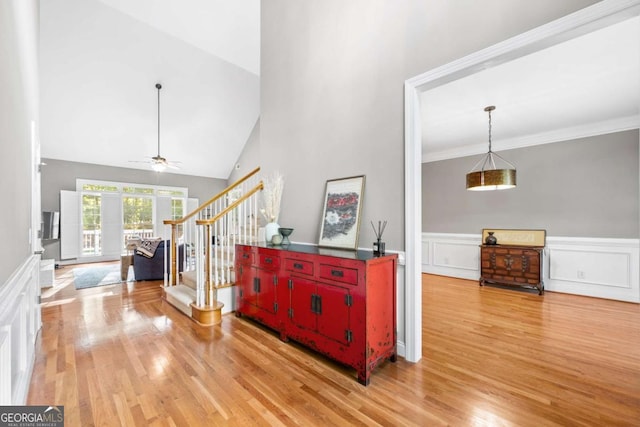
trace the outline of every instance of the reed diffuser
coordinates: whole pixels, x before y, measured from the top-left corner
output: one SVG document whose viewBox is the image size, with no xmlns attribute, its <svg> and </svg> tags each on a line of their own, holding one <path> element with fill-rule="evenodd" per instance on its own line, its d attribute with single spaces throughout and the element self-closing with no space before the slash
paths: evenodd
<svg viewBox="0 0 640 427">
<path fill-rule="evenodd" d="M 373 252 L 374 256 L 381 256 L 385 254 L 385 243 L 381 240 L 382 236 L 387 224 L 386 220 L 383 222 L 378 220 L 378 225 L 377 230 L 372 220 L 371 223 L 377 241 L 373 243 Z"/>
</svg>

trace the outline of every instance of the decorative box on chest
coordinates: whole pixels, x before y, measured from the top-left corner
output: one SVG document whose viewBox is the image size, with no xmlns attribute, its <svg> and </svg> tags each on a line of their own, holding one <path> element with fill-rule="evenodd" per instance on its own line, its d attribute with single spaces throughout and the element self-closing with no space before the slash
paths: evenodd
<svg viewBox="0 0 640 427">
<path fill-rule="evenodd" d="M 544 292 L 543 271 L 544 250 L 545 230 L 483 230 L 483 241 L 488 242 L 480 246 L 480 258 L 481 272 L 479 281 L 480 287 L 486 283 L 493 283 L 503 285 L 518 286 L 536 289 L 541 296 Z"/>
<path fill-rule="evenodd" d="M 396 361 L 396 280 L 397 254 L 375 257 L 371 252 L 322 249 L 312 246 L 292 244 L 280 247 L 236 245 L 236 282 L 238 286 L 236 315 L 250 317 L 278 331 L 283 341 L 295 340 L 333 359 L 356 369 L 359 383 L 368 385 L 371 373 L 378 364 L 387 359 Z"/>
</svg>

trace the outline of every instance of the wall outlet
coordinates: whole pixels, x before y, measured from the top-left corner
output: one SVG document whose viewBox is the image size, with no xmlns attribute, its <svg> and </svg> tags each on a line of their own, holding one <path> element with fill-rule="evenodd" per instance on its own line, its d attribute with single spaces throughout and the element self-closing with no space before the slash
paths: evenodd
<svg viewBox="0 0 640 427">
<path fill-rule="evenodd" d="M 577 273 L 577 278 L 580 279 L 585 279 L 585 272 L 581 270 L 578 270 Z"/>
<path fill-rule="evenodd" d="M 447 265 L 449 264 L 449 259 L 448 257 L 444 257 L 444 264 Z"/>
</svg>

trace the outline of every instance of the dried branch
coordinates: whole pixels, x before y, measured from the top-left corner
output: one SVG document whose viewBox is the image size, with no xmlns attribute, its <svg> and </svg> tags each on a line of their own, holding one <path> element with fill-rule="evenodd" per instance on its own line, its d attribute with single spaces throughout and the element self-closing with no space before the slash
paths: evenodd
<svg viewBox="0 0 640 427">
<path fill-rule="evenodd" d="M 279 172 L 275 172 L 270 175 L 263 178 L 263 183 L 264 187 L 262 194 L 263 203 L 264 207 L 260 210 L 267 222 L 277 222 L 279 214 L 284 182 L 283 176 Z"/>
</svg>

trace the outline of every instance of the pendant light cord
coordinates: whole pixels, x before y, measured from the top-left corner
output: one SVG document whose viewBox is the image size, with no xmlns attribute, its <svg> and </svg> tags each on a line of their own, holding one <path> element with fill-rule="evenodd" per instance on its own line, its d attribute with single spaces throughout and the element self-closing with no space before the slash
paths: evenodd
<svg viewBox="0 0 640 427">
<path fill-rule="evenodd" d="M 157 104 L 157 115 L 158 121 L 157 125 L 158 131 L 157 129 L 158 137 L 158 144 L 157 157 L 160 157 L 160 90 L 162 86 L 158 83 L 157 85 L 156 83 L 157 92 L 157 96 L 158 100 Z"/>
<path fill-rule="evenodd" d="M 489 151 L 491 154 L 491 110 L 489 110 Z M 159 100 L 158 102 L 160 102 Z M 160 114 L 159 112 L 158 114 Z"/>
</svg>

